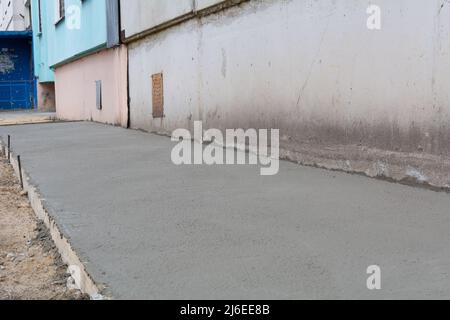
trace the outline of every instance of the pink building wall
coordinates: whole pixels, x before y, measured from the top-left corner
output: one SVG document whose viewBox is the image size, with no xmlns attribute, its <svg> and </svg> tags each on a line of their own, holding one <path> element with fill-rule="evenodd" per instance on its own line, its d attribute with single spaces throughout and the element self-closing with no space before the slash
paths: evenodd
<svg viewBox="0 0 450 320">
<path fill-rule="evenodd" d="M 127 103 L 128 99 L 127 88 L 127 49 L 125 45 L 115 48 L 101 51 L 57 68 L 55 71 L 56 107 L 57 117 L 62 120 L 68 120 L 75 121 L 79 120 L 86 121 L 92 121 L 126 127 L 128 123 L 128 110 Z M 102 80 L 102 110 L 97 110 L 96 99 L 96 81 Z"/>
</svg>

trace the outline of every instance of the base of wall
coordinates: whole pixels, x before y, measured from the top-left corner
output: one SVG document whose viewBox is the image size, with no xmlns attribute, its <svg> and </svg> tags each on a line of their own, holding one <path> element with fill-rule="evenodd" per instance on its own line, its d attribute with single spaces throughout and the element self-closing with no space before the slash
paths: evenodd
<svg viewBox="0 0 450 320">
<path fill-rule="evenodd" d="M 300 165 L 367 176 L 371 178 L 379 179 L 411 186 L 424 188 L 435 191 L 450 193 L 450 158 L 426 153 L 413 153 L 384 150 L 360 145 L 340 145 L 334 144 L 327 145 L 311 144 L 295 141 L 287 137 L 280 137 L 280 159 L 296 163 Z M 138 128 L 133 129 L 170 137 L 172 135 L 166 130 L 149 130 Z M 191 130 L 192 125 L 185 128 Z"/>
<path fill-rule="evenodd" d="M 423 153 L 409 153 L 389 151 L 361 146 L 353 145 L 337 145 L 323 146 L 293 143 L 289 141 L 282 141 L 280 153 L 282 159 L 292 161 L 302 165 L 322 168 L 330 170 L 343 171 L 348 173 L 364 175 L 373 178 L 381 179 L 398 183 L 415 186 L 422 187 L 436 191 L 441 191 L 450 192 L 450 159 L 445 157 Z"/>
</svg>

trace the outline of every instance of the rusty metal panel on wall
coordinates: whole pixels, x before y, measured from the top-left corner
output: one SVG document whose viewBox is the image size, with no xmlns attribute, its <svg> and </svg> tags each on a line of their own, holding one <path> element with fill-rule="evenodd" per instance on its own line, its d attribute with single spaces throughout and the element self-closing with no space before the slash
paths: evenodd
<svg viewBox="0 0 450 320">
<path fill-rule="evenodd" d="M 152 100 L 153 118 L 163 118 L 164 116 L 164 93 L 163 74 L 160 73 L 152 75 Z"/>
</svg>

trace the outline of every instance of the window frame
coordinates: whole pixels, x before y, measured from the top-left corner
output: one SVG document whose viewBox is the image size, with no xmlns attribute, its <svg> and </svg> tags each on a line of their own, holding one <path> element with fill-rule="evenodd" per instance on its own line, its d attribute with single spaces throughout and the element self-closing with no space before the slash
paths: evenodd
<svg viewBox="0 0 450 320">
<path fill-rule="evenodd" d="M 38 35 L 41 35 L 42 33 L 42 6 L 41 1 L 43 0 L 37 0 L 38 17 Z"/>
<path fill-rule="evenodd" d="M 55 25 L 58 25 L 61 21 L 65 19 L 65 0 L 55 0 Z"/>
</svg>

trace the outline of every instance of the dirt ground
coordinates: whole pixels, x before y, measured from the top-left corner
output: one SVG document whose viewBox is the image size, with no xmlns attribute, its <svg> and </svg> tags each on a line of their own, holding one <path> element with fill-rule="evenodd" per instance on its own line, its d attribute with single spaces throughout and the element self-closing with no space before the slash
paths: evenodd
<svg viewBox="0 0 450 320">
<path fill-rule="evenodd" d="M 78 291 L 67 289 L 67 267 L 62 261 L 49 235 L 47 228 L 37 220 L 26 196 L 21 191 L 19 183 L 14 175 L 11 167 L 0 153 L 0 300 L 78 300 L 87 298 Z"/>
</svg>

